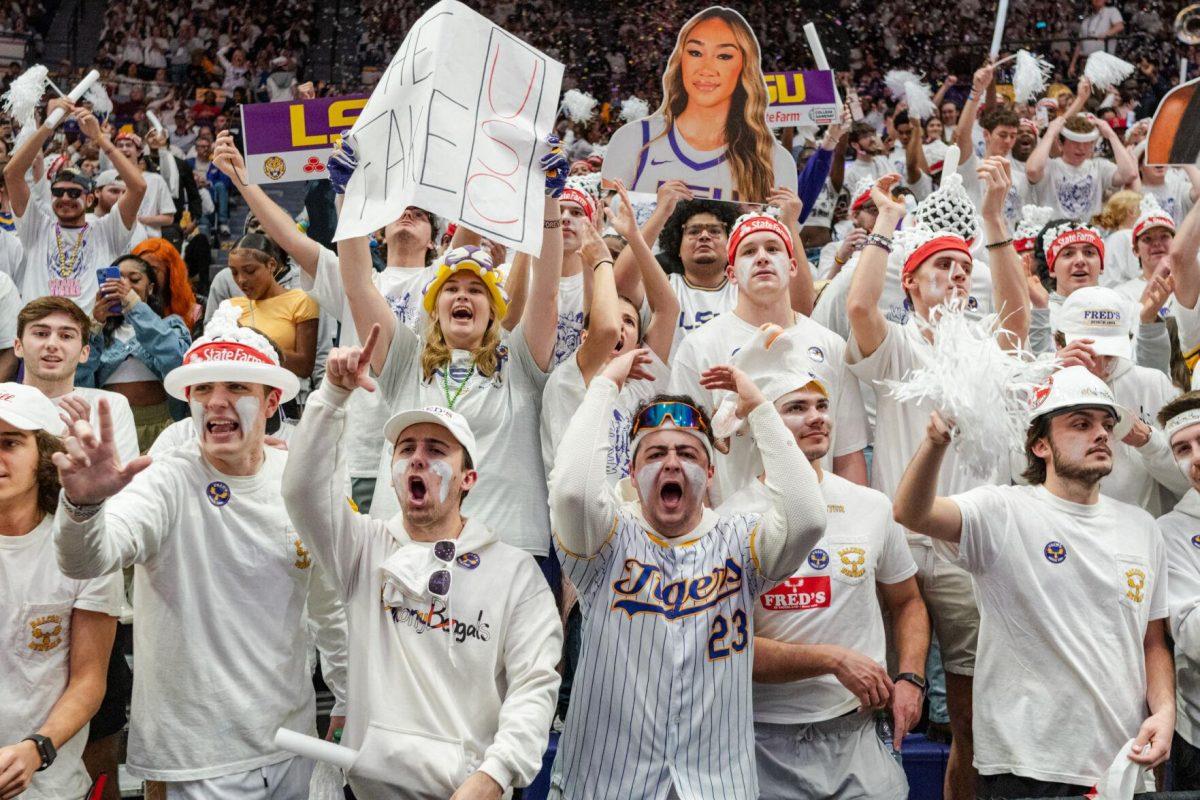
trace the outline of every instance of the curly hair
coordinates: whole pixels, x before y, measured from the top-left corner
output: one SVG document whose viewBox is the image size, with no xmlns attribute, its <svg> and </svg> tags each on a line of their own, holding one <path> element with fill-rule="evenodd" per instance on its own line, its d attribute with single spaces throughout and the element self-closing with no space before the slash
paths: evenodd
<svg viewBox="0 0 1200 800">
<path fill-rule="evenodd" d="M 737 204 L 701 199 L 680 202 L 664 225 L 658 240 L 661 253 L 681 270 L 680 252 L 683 236 L 683 230 L 691 218 L 700 214 L 711 214 L 724 224 L 727 236 L 739 215 L 739 208 Z"/>
</svg>

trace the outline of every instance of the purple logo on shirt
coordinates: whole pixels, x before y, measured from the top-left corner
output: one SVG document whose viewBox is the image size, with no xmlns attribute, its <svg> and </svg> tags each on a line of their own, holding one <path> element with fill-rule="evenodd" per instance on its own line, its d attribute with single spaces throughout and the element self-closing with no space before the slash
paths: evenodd
<svg viewBox="0 0 1200 800">
<path fill-rule="evenodd" d="M 1067 551 L 1064 545 L 1057 541 L 1049 541 L 1044 548 L 1044 557 L 1051 563 L 1056 564 L 1061 563 L 1067 558 Z"/>
<path fill-rule="evenodd" d="M 206 495 L 211 504 L 218 507 L 226 505 L 231 498 L 231 492 L 229 488 L 225 483 L 218 481 L 213 481 L 206 488 Z"/>
</svg>

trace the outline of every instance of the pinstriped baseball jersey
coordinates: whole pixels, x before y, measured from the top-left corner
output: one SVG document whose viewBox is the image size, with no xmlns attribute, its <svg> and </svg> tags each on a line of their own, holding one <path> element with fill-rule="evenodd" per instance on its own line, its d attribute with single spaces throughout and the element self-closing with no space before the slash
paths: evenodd
<svg viewBox="0 0 1200 800">
<path fill-rule="evenodd" d="M 696 533 L 672 545 L 649 530 L 633 503 L 619 509 L 606 542 L 593 558 L 575 557 L 557 544 L 566 573 L 578 589 L 584 617 L 582 650 L 559 754 L 565 796 L 577 800 L 664 800 L 673 784 L 681 800 L 740 800 L 757 797 L 751 688 L 754 601 L 770 583 L 758 570 L 753 538 L 761 515 L 718 516 L 709 509 Z"/>
</svg>

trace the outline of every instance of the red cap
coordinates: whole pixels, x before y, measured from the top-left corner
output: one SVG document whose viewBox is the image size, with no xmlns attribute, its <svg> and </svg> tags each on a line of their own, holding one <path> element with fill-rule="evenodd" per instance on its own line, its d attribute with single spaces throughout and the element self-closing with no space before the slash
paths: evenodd
<svg viewBox="0 0 1200 800">
<path fill-rule="evenodd" d="M 732 265 L 740 242 L 748 235 L 762 231 L 767 231 L 773 233 L 783 241 L 789 257 L 793 257 L 793 245 L 791 235 L 787 228 L 780 222 L 773 217 L 759 214 L 745 216 L 739 220 L 730 234 L 728 241 L 728 260 Z"/>
<path fill-rule="evenodd" d="M 596 211 L 595 202 L 589 194 L 576 188 L 568 186 L 564 188 L 558 199 L 563 202 L 573 202 L 580 206 L 589 220 L 594 220 L 595 212 Z"/>
<path fill-rule="evenodd" d="M 932 239 L 918 247 L 906 260 L 901 275 L 907 275 L 917 269 L 922 262 L 936 253 L 944 251 L 957 251 L 971 257 L 969 246 L 966 240 L 958 236 L 947 234 Z"/>
<path fill-rule="evenodd" d="M 853 202 L 851 206 L 851 211 L 854 212 L 858 211 L 865 203 L 871 199 L 871 188 L 869 188 L 858 196 Z"/>
<path fill-rule="evenodd" d="M 1096 247 L 1099 252 L 1102 262 L 1105 254 L 1104 242 L 1097 232 L 1089 228 L 1073 228 L 1065 231 L 1053 239 L 1050 245 L 1046 250 L 1046 257 L 1048 266 L 1051 270 L 1060 252 L 1068 246 L 1083 243 L 1091 244 Z"/>
</svg>

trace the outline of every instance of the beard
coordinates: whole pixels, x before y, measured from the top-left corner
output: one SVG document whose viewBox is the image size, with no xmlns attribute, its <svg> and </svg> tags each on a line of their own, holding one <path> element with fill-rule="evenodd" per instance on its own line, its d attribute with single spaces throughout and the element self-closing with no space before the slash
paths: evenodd
<svg viewBox="0 0 1200 800">
<path fill-rule="evenodd" d="M 1109 464 L 1104 466 L 1085 466 L 1068 458 L 1051 443 L 1050 446 L 1053 466 L 1056 474 L 1061 479 L 1079 482 L 1089 486 L 1094 485 L 1111 473 L 1113 466 L 1111 460 Z"/>
</svg>

